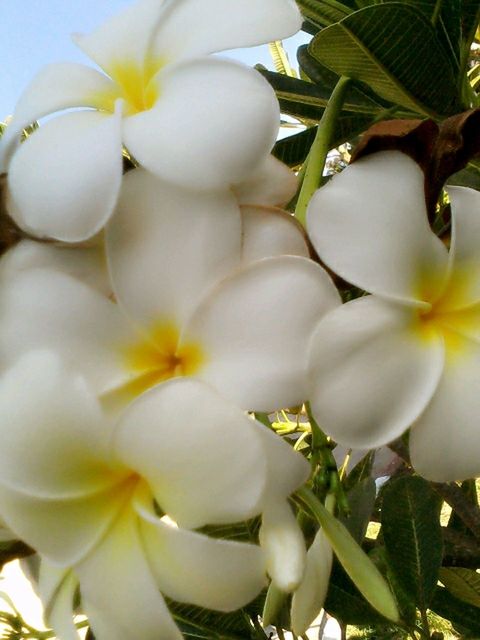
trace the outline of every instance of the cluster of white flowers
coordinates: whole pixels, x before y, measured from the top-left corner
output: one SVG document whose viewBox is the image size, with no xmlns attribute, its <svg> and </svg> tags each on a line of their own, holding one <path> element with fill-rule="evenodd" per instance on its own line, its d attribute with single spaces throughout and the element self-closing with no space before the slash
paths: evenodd
<svg viewBox="0 0 480 640">
<path fill-rule="evenodd" d="M 410 443 L 414 465 L 429 478 L 450 480 L 479 473 L 476 432 L 480 299 L 480 226 L 475 215 L 480 195 L 467 189 L 450 190 L 456 220 L 450 254 L 427 226 L 421 170 L 402 153 L 388 152 L 359 161 L 314 195 L 307 228 L 322 260 L 345 279 L 374 294 L 344 305 L 328 274 L 309 257 L 308 241 L 292 217 L 278 208 L 296 194 L 296 177 L 269 154 L 278 132 L 279 108 L 273 91 L 256 71 L 209 53 L 286 38 L 300 29 L 301 17 L 294 0 L 140 0 L 92 34 L 75 40 L 106 73 L 70 63 L 46 66 L 26 90 L 0 143 L 0 159 L 8 180 L 6 208 L 18 226 L 35 237 L 61 240 L 60 244 L 23 240 L 0 261 L 0 513 L 12 531 L 42 556 L 40 587 L 48 620 L 62 640 L 79 638 L 71 617 L 76 589 L 98 640 L 178 640 L 182 637 L 161 597 L 227 612 L 245 605 L 265 587 L 268 575 L 277 589 L 293 593 L 293 630 L 303 633 L 323 603 L 333 550 L 320 530 L 309 551 L 287 498 L 308 479 L 310 467 L 303 457 L 246 412 L 267 412 L 309 401 L 322 428 L 342 445 L 369 448 L 388 443 L 416 422 Z M 242 521 L 261 516 L 260 545 L 208 537 L 201 527 Z M 48 120 L 22 143 L 22 130 L 35 120 L 66 110 Z M 122 144 L 139 165 L 123 176 Z"/>
</svg>

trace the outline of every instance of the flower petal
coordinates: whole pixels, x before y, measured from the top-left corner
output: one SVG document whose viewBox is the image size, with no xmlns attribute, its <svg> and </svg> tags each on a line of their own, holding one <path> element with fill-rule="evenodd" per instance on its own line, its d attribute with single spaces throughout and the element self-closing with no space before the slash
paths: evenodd
<svg viewBox="0 0 480 640">
<path fill-rule="evenodd" d="M 9 167 L 7 208 L 14 221 L 23 229 L 40 237 L 48 236 L 67 241 L 81 241 L 93 235 L 101 229 L 113 211 L 120 187 L 122 172 L 122 149 L 121 145 L 120 114 L 111 116 L 91 111 L 65 114 L 47 122 L 21 145 L 14 155 Z"/>
<path fill-rule="evenodd" d="M 161 14 L 164 10 L 165 0 L 140 0 L 129 5 L 112 17 L 90 34 L 86 35 L 76 33 L 73 37 L 75 43 L 104 70 L 110 73 L 115 64 L 125 62 L 143 64 L 151 41 L 154 35 L 155 26 Z"/>
<path fill-rule="evenodd" d="M 145 640 L 184 640 L 175 624 L 158 589 L 144 553 L 138 530 L 138 516 L 128 507 L 102 541 L 83 562 L 75 567 L 75 571 L 79 578 L 83 607 L 91 623 L 96 637 L 100 640 L 137 640 L 141 638 Z"/>
<path fill-rule="evenodd" d="M 435 391 L 443 368 L 444 354 L 442 337 L 432 335 L 425 337 L 415 324 L 415 312 L 405 307 L 387 302 L 373 296 L 368 296 L 343 305 L 326 316 L 320 323 L 312 340 L 311 367 L 312 385 L 311 404 L 314 415 L 321 427 L 339 443 L 352 448 L 375 448 L 389 442 L 403 433 L 422 412 Z"/>
<path fill-rule="evenodd" d="M 112 83 L 107 77 L 95 70 L 81 64 L 73 63 L 57 63 L 47 65 L 41 69 L 20 97 L 15 109 L 13 118 L 2 137 L 0 145 L 0 164 L 6 172 L 8 158 L 23 131 L 27 126 L 52 113 L 75 107 L 96 107 L 96 96 L 111 91 Z"/>
<path fill-rule="evenodd" d="M 70 373 L 53 353 L 45 351 L 28 352 L 0 378 L 0 429 L 2 445 L 0 449 L 0 482 L 5 486 L 21 492 L 48 499 L 82 496 L 105 489 L 117 481 L 117 476 L 111 472 L 108 463 L 107 445 L 109 438 L 109 426 L 104 421 L 97 401 L 81 377 Z"/>
<path fill-rule="evenodd" d="M 452 214 L 452 237 L 450 251 L 451 276 L 446 289 L 436 309 L 444 311 L 450 311 L 472 306 L 480 301 L 480 221 L 479 217 L 480 203 L 480 194 L 477 190 L 461 187 L 448 187 L 448 194 L 451 202 Z"/>
<path fill-rule="evenodd" d="M 21 354 L 33 349 L 47 348 L 61 355 L 72 368 L 85 376 L 89 383 L 99 393 L 110 389 L 125 380 L 125 368 L 122 359 L 121 347 L 132 339 L 130 328 L 126 326 L 117 306 L 100 294 L 77 280 L 65 274 L 47 269 L 33 269 L 20 273 L 0 289 L 0 357 L 4 367 L 15 361 Z"/>
<path fill-rule="evenodd" d="M 107 270 L 103 244 L 82 247 L 58 246 L 28 240 L 24 240 L 4 254 L 0 262 L 0 277 L 6 283 L 13 278 L 20 272 L 36 268 L 47 268 L 67 274 L 83 282 L 92 288 L 97 289 L 108 298 L 112 293 Z"/>
<path fill-rule="evenodd" d="M 261 441 L 257 433 L 258 426 L 241 411 L 200 381 L 186 378 L 168 381 L 144 394 L 128 407 L 117 426 L 114 442 L 114 449 L 120 461 L 146 479 L 162 509 L 175 521 L 187 528 L 197 528 L 205 525 L 237 522 L 258 514 L 266 481 L 266 464 Z"/>
<path fill-rule="evenodd" d="M 169 67 L 158 77 L 160 97 L 153 108 L 126 118 L 124 122 L 124 142 L 140 164 L 166 180 L 194 189 L 206 189 L 223 188 L 240 182 L 250 176 L 274 144 L 279 124 L 279 108 L 273 90 L 257 71 L 228 60 L 203 58 Z"/>
<path fill-rule="evenodd" d="M 299 636 L 304 635 L 321 610 L 327 594 L 333 558 L 332 549 L 321 528 L 317 533 L 314 540 L 307 553 L 306 569 L 304 577 L 299 587 L 295 592 L 292 599 L 291 619 L 293 632 Z"/>
<path fill-rule="evenodd" d="M 480 344 L 459 338 L 459 351 L 448 358 L 437 390 L 429 405 L 413 426 L 410 435 L 410 450 L 412 463 L 417 472 L 426 478 L 435 482 L 444 482 L 462 480 L 480 476 L 480 444 L 478 436 L 478 417 L 480 413 L 480 398 L 478 392 L 480 381 Z"/>
<path fill-rule="evenodd" d="M 164 594 L 178 602 L 190 603 L 197 606 L 226 612 L 235 610 L 246 605 L 262 590 L 266 582 L 265 566 L 263 555 L 259 547 L 252 544 L 213 538 L 166 524 L 153 514 L 150 504 L 146 503 L 140 506 L 140 533 L 148 560 L 158 586 Z"/>
<path fill-rule="evenodd" d="M 240 2 L 236 0 L 178 0 L 166 3 L 161 22 L 159 22 L 155 39 L 155 53 L 167 57 L 193 57 L 240 47 L 246 47 L 263 44 L 292 36 L 301 28 L 302 17 L 295 3 L 291 0 L 244 0 Z"/>
<path fill-rule="evenodd" d="M 125 177 L 117 210 L 107 228 L 106 241 L 110 270 L 117 298 L 134 317 L 150 324 L 163 318 L 182 323 L 188 318 L 206 289 L 232 271 L 240 262 L 241 222 L 239 210 L 232 195 L 227 192 L 212 193 L 191 191 L 167 183 L 143 170 L 134 170 Z"/>
<path fill-rule="evenodd" d="M 309 251 L 305 234 L 297 221 L 288 213 L 280 209 L 255 206 L 245 206 L 241 208 L 243 226 L 242 259 L 245 264 L 264 258 L 285 255 L 293 255 L 309 257 Z"/>
<path fill-rule="evenodd" d="M 51 565 L 47 561 L 43 560 L 40 566 L 40 573 L 39 590 L 41 598 L 45 608 L 45 616 L 47 624 L 55 631 L 57 637 L 63 640 L 79 640 L 80 636 L 73 622 L 73 605 L 74 599 L 78 585 L 78 581 L 71 570 L 60 569 Z"/>
<path fill-rule="evenodd" d="M 294 197 L 298 187 L 298 179 L 295 173 L 291 169 L 271 155 L 268 155 L 264 161 L 252 175 L 243 182 L 232 187 L 241 205 L 268 206 L 275 206 L 280 207 L 284 206 Z"/>
<path fill-rule="evenodd" d="M 303 534 L 290 506 L 286 500 L 277 500 L 267 506 L 262 515 L 262 524 L 260 532 L 260 542 L 266 556 L 267 570 L 275 586 L 282 591 L 289 593 L 298 587 L 302 579 L 305 568 L 306 552 Z"/>
<path fill-rule="evenodd" d="M 193 316 L 184 334 L 187 338 L 202 345 L 207 360 L 197 375 L 245 409 L 265 411 L 300 403 L 307 398 L 307 362 L 309 341 L 315 327 L 322 315 L 339 304 L 339 296 L 325 271 L 311 261 L 300 257 L 284 256 L 255 262 L 227 278 L 206 297 Z"/>
<path fill-rule="evenodd" d="M 430 302 L 443 288 L 447 271 L 448 258 L 446 248 L 430 229 L 427 220 L 422 171 L 415 162 L 400 152 L 388 151 L 371 155 L 356 162 L 315 193 L 309 206 L 307 224 L 311 239 L 322 260 L 339 275 L 353 284 L 369 292 L 411 304 L 419 303 L 427 297 Z"/>
</svg>

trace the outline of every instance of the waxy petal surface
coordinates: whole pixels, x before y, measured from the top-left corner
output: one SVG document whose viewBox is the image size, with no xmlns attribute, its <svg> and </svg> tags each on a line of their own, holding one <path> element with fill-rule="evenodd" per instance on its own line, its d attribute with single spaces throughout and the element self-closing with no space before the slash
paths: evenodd
<svg viewBox="0 0 480 640">
<path fill-rule="evenodd" d="M 309 258 L 309 251 L 305 236 L 302 229 L 296 220 L 289 214 L 279 209 L 255 206 L 245 206 L 241 208 L 242 218 L 242 259 L 245 264 L 264 258 L 286 255 L 295 255 Z"/>
<path fill-rule="evenodd" d="M 219 193 L 196 192 L 169 184 L 142 169 L 130 172 L 125 178 L 117 210 L 107 228 L 106 243 L 111 275 L 117 298 L 131 316 L 147 326 L 162 319 L 182 324 L 189 316 L 206 290 L 234 269 L 240 261 L 241 239 L 241 223 L 240 212 L 233 196 L 226 191 Z"/>
<path fill-rule="evenodd" d="M 311 364 L 311 404 L 314 415 L 321 428 L 337 442 L 353 448 L 377 448 L 401 435 L 423 411 L 435 392 L 443 369 L 444 349 L 442 337 L 433 335 L 424 336 L 416 324 L 415 312 L 372 296 L 367 296 L 346 304 L 331 312 L 320 322 L 312 341 Z"/>
<path fill-rule="evenodd" d="M 433 482 L 447 482 L 476 477 L 480 474 L 480 443 L 478 435 L 478 417 L 480 413 L 480 397 L 478 392 L 480 381 L 480 344 L 463 339 L 458 336 L 457 351 L 448 358 L 435 395 L 423 413 L 412 427 L 409 443 L 412 464 L 418 473 Z"/>
<path fill-rule="evenodd" d="M 328 311 L 336 307 L 340 302 L 338 294 L 326 272 L 310 260 L 292 255 L 262 260 L 249 265 L 226 279 L 203 300 L 186 329 L 186 335 L 201 344 L 207 356 L 207 360 L 197 375 L 247 410 L 266 411 L 302 403 L 307 397 L 307 364 L 309 340 L 319 319 Z"/>
<path fill-rule="evenodd" d="M 184 378 L 168 381 L 144 394 L 125 411 L 117 427 L 114 440 L 114 449 L 121 462 L 145 478 L 161 508 L 178 524 L 187 528 L 196 528 L 209 524 L 231 523 L 250 518 L 259 513 L 266 483 L 266 463 L 261 440 L 257 433 L 259 426 L 208 386 L 197 380 Z"/>
<path fill-rule="evenodd" d="M 9 167 L 7 208 L 14 221 L 24 230 L 41 237 L 50 237 L 67 241 L 80 241 L 92 236 L 103 227 L 113 210 L 118 196 L 122 174 L 121 122 L 119 113 L 110 116 L 92 111 L 84 111 L 65 114 L 47 122 L 21 145 L 13 157 Z"/>
<path fill-rule="evenodd" d="M 424 191 L 424 176 L 419 166 L 403 153 L 388 150 L 361 159 L 336 176 L 313 196 L 308 209 L 307 226 L 311 240 L 321 259 L 342 278 L 369 292 L 413 305 L 426 301 L 431 302 L 442 291 L 447 273 L 448 256 L 446 248 L 430 229 L 427 218 Z"/>
<path fill-rule="evenodd" d="M 124 143 L 143 167 L 169 181 L 194 189 L 208 189 L 223 188 L 239 182 L 251 175 L 263 157 L 270 152 L 275 140 L 279 124 L 279 108 L 273 90 L 258 72 L 233 62 L 214 58 L 202 58 L 167 68 L 158 78 L 160 97 L 152 109 L 126 118 L 124 124 Z"/>
<path fill-rule="evenodd" d="M 299 181 L 296 175 L 289 167 L 278 160 L 273 155 L 268 155 L 256 171 L 243 182 L 237 185 L 234 185 L 233 189 L 241 205 L 270 206 L 274 206 L 281 207 L 287 205 L 294 196 L 297 190 Z"/>
<path fill-rule="evenodd" d="M 161 592 L 178 602 L 183 602 L 206 608 L 227 612 L 243 607 L 261 591 L 266 582 L 265 565 L 262 551 L 256 545 L 213 538 L 166 524 L 143 508 L 139 527 L 142 540 L 149 563 Z"/>
<path fill-rule="evenodd" d="M 156 31 L 154 51 L 157 55 L 177 59 L 193 57 L 235 48 L 259 45 L 291 36 L 301 28 L 302 17 L 295 3 L 291 0 L 241 0 L 171 0 L 164 4 L 163 14 Z"/>
</svg>

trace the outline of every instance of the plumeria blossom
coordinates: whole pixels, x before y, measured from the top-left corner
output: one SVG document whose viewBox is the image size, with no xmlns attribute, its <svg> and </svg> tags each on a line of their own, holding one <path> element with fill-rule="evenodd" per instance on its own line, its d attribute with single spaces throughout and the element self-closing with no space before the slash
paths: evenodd
<svg viewBox="0 0 480 640">
<path fill-rule="evenodd" d="M 47 347 L 61 354 L 69 364 L 85 376 L 106 405 L 121 407 L 144 391 L 174 376 L 194 376 L 208 383 L 246 410 L 269 411 L 285 405 L 299 404 L 307 398 L 308 343 L 319 317 L 340 303 L 338 294 L 324 270 L 309 259 L 305 239 L 290 216 L 270 208 L 239 208 L 234 195 L 180 190 L 139 169 L 126 175 L 119 206 L 106 231 L 106 251 L 115 299 L 109 298 L 67 269 L 50 267 L 33 256 L 30 268 L 20 268 L 0 286 L 0 352 L 4 368 L 15 362 L 21 352 Z"/>
<path fill-rule="evenodd" d="M 293 35 L 301 27 L 301 14 L 292 0 L 140 0 L 87 36 L 76 36 L 75 41 L 101 68 L 104 73 L 80 64 L 66 63 L 48 65 L 36 76 L 20 98 L 13 117 L 2 139 L 0 150 L 0 169 L 8 172 L 8 211 L 21 227 L 40 236 L 49 236 L 68 241 L 79 241 L 96 233 L 110 217 L 118 197 L 122 173 L 122 143 L 140 164 L 166 180 L 196 189 L 218 189 L 240 184 L 258 171 L 268 171 L 269 153 L 275 141 L 279 124 L 279 108 L 273 90 L 257 71 L 235 62 L 208 55 L 223 50 L 264 43 Z M 20 134 L 28 124 L 54 113 L 59 115 L 50 119 L 19 146 Z"/>
<path fill-rule="evenodd" d="M 138 398 L 116 419 L 107 414 L 85 378 L 67 367 L 52 351 L 31 351 L 24 356 L 0 378 L 0 400 L 2 447 L 0 454 L 0 510 L 8 525 L 23 540 L 35 548 L 46 562 L 48 579 L 43 578 L 41 589 L 47 601 L 47 616 L 62 640 L 78 638 L 72 623 L 73 596 L 79 583 L 83 606 L 98 640 L 123 639 L 180 640 L 182 636 L 171 618 L 161 593 L 174 600 L 227 612 L 245 605 L 264 587 L 271 559 L 268 539 L 265 553 L 255 544 L 211 538 L 195 530 L 210 524 L 234 523 L 262 514 L 268 519 L 271 510 L 291 511 L 285 499 L 307 479 L 310 469 L 306 461 L 281 439 L 198 380 L 179 378 L 163 383 Z M 280 584 L 292 578 L 291 567 L 279 571 Z"/>
<path fill-rule="evenodd" d="M 457 480 L 477 476 L 480 472 L 480 454 L 478 434 L 480 360 L 480 193 L 467 188 L 448 187 L 452 211 L 452 232 L 449 250 L 434 234 L 428 224 L 424 194 L 424 176 L 418 164 L 396 150 L 371 155 L 356 162 L 314 195 L 308 213 L 308 227 L 311 239 L 322 260 L 344 279 L 372 294 L 340 306 L 321 321 L 312 340 L 311 369 L 312 382 L 311 399 L 313 411 L 322 428 L 336 440 L 349 447 L 374 448 L 390 442 L 411 426 L 410 449 L 412 463 L 420 474 L 435 481 Z"/>
</svg>

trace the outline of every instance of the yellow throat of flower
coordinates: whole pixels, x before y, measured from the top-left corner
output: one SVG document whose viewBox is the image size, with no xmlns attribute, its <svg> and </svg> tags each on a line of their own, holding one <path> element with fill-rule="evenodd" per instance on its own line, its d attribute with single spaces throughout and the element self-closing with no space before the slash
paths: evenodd
<svg viewBox="0 0 480 640">
<path fill-rule="evenodd" d="M 157 101 L 160 94 L 158 84 L 154 78 L 165 64 L 164 59 L 149 57 L 141 64 L 134 60 L 123 60 L 113 62 L 109 67 L 108 72 L 114 84 L 110 90 L 95 94 L 92 98 L 92 106 L 100 110 L 113 113 L 115 109 L 115 102 L 119 99 L 124 100 L 124 115 L 133 115 L 151 109 Z"/>
</svg>

